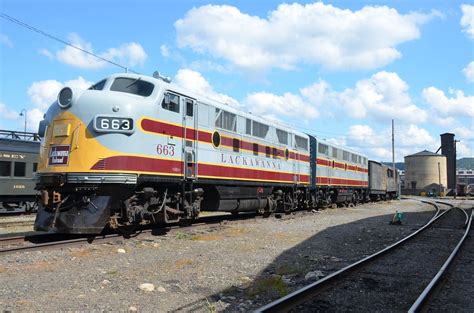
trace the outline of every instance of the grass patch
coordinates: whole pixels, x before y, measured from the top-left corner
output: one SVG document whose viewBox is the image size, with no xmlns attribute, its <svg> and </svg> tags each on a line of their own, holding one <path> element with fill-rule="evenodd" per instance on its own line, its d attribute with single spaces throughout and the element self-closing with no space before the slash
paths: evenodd
<svg viewBox="0 0 474 313">
<path fill-rule="evenodd" d="M 211 241 L 224 239 L 222 235 L 210 234 L 203 234 L 201 235 L 195 235 L 191 237 L 191 240 L 196 241 Z"/>
<path fill-rule="evenodd" d="M 175 236 L 175 239 L 181 240 L 188 239 L 189 237 L 189 235 L 185 233 L 179 232 L 177 232 Z"/>
<path fill-rule="evenodd" d="M 178 268 L 182 268 L 188 265 L 190 265 L 194 262 L 190 259 L 182 259 L 178 260 L 175 264 L 176 267 Z"/>
<path fill-rule="evenodd" d="M 257 278 L 252 286 L 248 290 L 248 295 L 253 299 L 256 295 L 269 294 L 276 294 L 281 297 L 288 294 L 288 288 L 286 284 L 279 275 L 272 275 L 272 276 L 261 278 Z"/>
</svg>

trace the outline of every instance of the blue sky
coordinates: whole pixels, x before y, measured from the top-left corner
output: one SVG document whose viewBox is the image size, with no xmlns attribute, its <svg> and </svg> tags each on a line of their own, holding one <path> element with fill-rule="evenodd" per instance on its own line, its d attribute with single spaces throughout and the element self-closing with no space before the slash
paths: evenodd
<svg viewBox="0 0 474 313">
<path fill-rule="evenodd" d="M 225 102 L 256 115 L 267 117 L 363 152 L 375 160 L 391 160 L 391 119 L 395 119 L 396 160 L 403 160 L 403 156 L 426 149 L 436 151 L 440 144 L 439 134 L 452 131 L 458 140 L 458 156 L 473 157 L 474 150 L 474 6 L 466 1 L 331 1 L 321 2 L 235 1 L 231 2 L 177 1 L 40 1 L 0 0 L 0 12 L 138 72 L 149 75 L 158 70 L 182 86 Z M 55 99 L 58 91 L 65 85 L 81 88 L 123 69 L 107 64 L 0 17 L 0 129 L 23 130 L 24 118 L 17 114 L 23 109 L 28 110 L 28 130 L 35 131 L 43 113 Z"/>
</svg>

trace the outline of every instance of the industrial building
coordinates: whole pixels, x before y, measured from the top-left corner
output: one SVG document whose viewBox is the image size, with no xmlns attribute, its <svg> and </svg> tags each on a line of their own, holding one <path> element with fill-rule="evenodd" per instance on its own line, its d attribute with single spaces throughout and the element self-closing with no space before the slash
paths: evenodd
<svg viewBox="0 0 474 313">
<path fill-rule="evenodd" d="M 448 157 L 425 150 L 405 157 L 405 174 L 403 194 L 410 195 L 420 195 L 426 193 L 441 194 L 445 194 L 448 180 L 447 177 L 447 158 Z"/>
</svg>

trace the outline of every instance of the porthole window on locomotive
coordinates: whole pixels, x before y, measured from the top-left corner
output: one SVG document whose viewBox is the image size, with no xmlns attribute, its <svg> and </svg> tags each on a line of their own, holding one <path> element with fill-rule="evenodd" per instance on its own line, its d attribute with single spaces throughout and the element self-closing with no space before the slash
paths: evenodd
<svg viewBox="0 0 474 313">
<path fill-rule="evenodd" d="M 221 141 L 221 137 L 219 133 L 220 132 L 215 131 L 212 136 L 212 143 L 215 148 L 218 148 L 220 145 Z"/>
</svg>

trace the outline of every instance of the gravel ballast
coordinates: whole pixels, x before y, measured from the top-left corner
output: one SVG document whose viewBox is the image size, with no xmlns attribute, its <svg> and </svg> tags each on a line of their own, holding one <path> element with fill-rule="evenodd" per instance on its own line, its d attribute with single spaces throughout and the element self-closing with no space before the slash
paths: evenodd
<svg viewBox="0 0 474 313">
<path fill-rule="evenodd" d="M 218 311 L 249 311 L 349 264 L 391 243 L 412 232 L 428 221 L 435 214 L 432 206 L 411 200 L 363 204 L 352 208 L 329 209 L 312 213 L 304 212 L 292 215 L 229 222 L 198 228 L 184 228 L 166 235 L 143 235 L 130 239 L 119 239 L 111 243 L 13 254 L 4 256 L 0 259 L 0 309 L 13 311 L 50 310 L 99 311 Z M 388 224 L 397 210 L 404 212 L 403 224 L 398 226 Z"/>
</svg>

